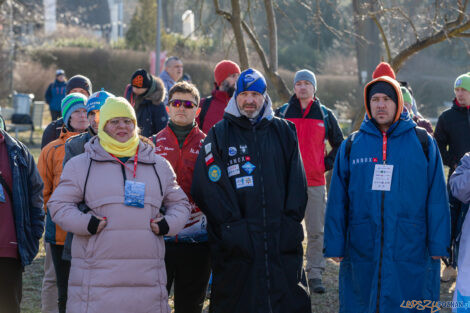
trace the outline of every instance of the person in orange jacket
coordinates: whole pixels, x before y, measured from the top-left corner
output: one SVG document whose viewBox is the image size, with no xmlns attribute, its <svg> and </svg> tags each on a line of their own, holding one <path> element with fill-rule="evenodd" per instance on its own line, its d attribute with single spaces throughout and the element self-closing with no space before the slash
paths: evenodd
<svg viewBox="0 0 470 313">
<path fill-rule="evenodd" d="M 65 241 L 66 233 L 52 221 L 51 217 L 47 209 L 47 203 L 56 187 L 59 183 L 62 170 L 63 159 L 65 154 L 65 143 L 67 139 L 73 136 L 85 131 L 89 125 L 86 113 L 86 107 L 87 97 L 79 93 L 72 93 L 63 99 L 61 106 L 64 119 L 64 124 L 59 138 L 51 142 L 44 147 L 40 154 L 38 162 L 38 170 L 44 182 L 44 188 L 43 192 L 44 200 L 44 206 L 46 210 L 46 228 L 45 241 L 50 244 L 51 250 L 51 254 L 57 279 L 58 297 L 59 313 L 65 313 L 67 297 L 67 292 L 68 276 L 70 268 L 70 261 L 62 260 L 63 246 Z"/>
</svg>

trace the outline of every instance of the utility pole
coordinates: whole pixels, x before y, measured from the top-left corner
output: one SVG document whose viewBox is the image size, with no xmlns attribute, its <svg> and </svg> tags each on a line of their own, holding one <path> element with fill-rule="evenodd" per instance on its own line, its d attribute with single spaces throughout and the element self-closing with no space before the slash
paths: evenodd
<svg viewBox="0 0 470 313">
<path fill-rule="evenodd" d="M 157 2 L 157 18 L 156 45 L 155 64 L 155 75 L 159 77 L 160 71 L 160 37 L 161 29 L 160 31 L 161 19 L 161 10 L 162 12 L 161 4 L 161 0 L 156 0 Z"/>
<path fill-rule="evenodd" d="M 13 0 L 9 0 L 9 5 L 10 9 L 9 16 L 9 36 L 8 36 L 10 41 L 9 62 L 9 94 L 12 98 L 13 94 L 13 73 L 14 67 L 13 62 L 15 45 L 15 41 L 13 29 Z"/>
</svg>

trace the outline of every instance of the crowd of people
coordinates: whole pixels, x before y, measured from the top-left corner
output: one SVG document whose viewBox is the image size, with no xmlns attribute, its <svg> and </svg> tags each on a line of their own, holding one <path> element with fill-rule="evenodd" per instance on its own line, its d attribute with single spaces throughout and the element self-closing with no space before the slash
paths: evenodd
<svg viewBox="0 0 470 313">
<path fill-rule="evenodd" d="M 174 290 L 174 313 L 200 313 L 210 287 L 210 312 L 272 312 L 312 313 L 310 293 L 327 293 L 323 280 L 325 257 L 339 263 L 339 312 L 418 312 L 419 308 L 403 307 L 403 301 L 439 301 L 441 280 L 448 280 L 458 272 L 454 300 L 470 304 L 470 222 L 465 218 L 470 200 L 470 139 L 470 73 L 460 75 L 454 83 L 454 105 L 440 115 L 435 129 L 420 115 L 409 84 L 398 81 L 392 68 L 382 61 L 364 89 L 365 116 L 360 129 L 345 138 L 333 111 L 320 102 L 315 74 L 306 68 L 295 72 L 292 98 L 274 111 L 263 74 L 253 68 L 242 71 L 234 61 L 222 60 L 214 67 L 214 91 L 202 99 L 196 85 L 183 79 L 183 63 L 178 57 L 169 57 L 159 78 L 137 68 L 123 90 L 123 98 L 102 90 L 93 93 L 91 80 L 78 74 L 68 80 L 61 69 L 45 94 L 53 122 L 45 129 L 37 168 L 28 148 L 0 127 L 0 290 L 0 312 L 19 312 L 22 295 L 22 271 L 36 256 L 45 229 L 44 275 L 41 295 L 42 313 L 123 312 L 171 312 L 167 296 Z M 333 170 L 329 193 L 324 173 Z M 304 227 L 307 235 L 306 262 L 304 267 Z M 444 165 L 449 167 L 448 186 L 444 173 Z M 441 259 L 446 265 L 441 278 Z M 466 312 L 464 308 L 455 308 L 455 312 Z"/>
</svg>

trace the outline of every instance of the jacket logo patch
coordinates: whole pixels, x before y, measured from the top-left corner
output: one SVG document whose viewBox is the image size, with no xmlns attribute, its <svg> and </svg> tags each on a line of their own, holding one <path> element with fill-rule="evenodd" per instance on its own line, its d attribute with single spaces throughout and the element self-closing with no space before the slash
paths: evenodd
<svg viewBox="0 0 470 313">
<path fill-rule="evenodd" d="M 236 178 L 236 188 L 239 189 L 247 187 L 254 187 L 253 176 L 245 176 L 243 177 Z"/>
<path fill-rule="evenodd" d="M 361 157 L 363 158 L 358 158 L 352 159 L 352 164 L 354 165 L 358 164 L 371 163 L 376 163 L 378 162 L 378 158 L 368 157 Z"/>
<path fill-rule="evenodd" d="M 244 171 L 248 174 L 251 174 L 254 170 L 257 167 L 250 162 L 246 162 L 248 163 L 245 163 L 242 167 Z"/>
<path fill-rule="evenodd" d="M 209 143 L 204 146 L 206 155 L 208 155 L 211 151 L 211 143 Z"/>
<path fill-rule="evenodd" d="M 215 182 L 219 181 L 221 176 L 221 172 L 220 168 L 216 165 L 211 165 L 208 171 L 208 175 L 209 179 L 213 182 Z"/>
<path fill-rule="evenodd" d="M 234 164 L 236 165 L 232 165 L 227 167 L 228 177 L 230 177 L 240 174 L 240 168 L 238 164 Z"/>
<path fill-rule="evenodd" d="M 324 123 L 323 122 L 319 122 L 318 125 L 318 126 L 323 127 L 324 127 Z"/>
<path fill-rule="evenodd" d="M 211 153 L 205 157 L 205 161 L 207 166 L 214 162 L 213 154 Z"/>
<path fill-rule="evenodd" d="M 247 147 L 247 145 L 240 145 L 239 148 L 241 153 L 246 154 L 248 152 Z"/>
<path fill-rule="evenodd" d="M 249 160 L 248 158 L 250 157 L 246 157 L 246 158 L 243 155 L 242 157 L 238 157 L 230 160 L 229 161 L 227 164 L 228 166 L 240 163 L 245 161 L 246 160 L 248 161 Z"/>
<path fill-rule="evenodd" d="M 234 146 L 228 148 L 228 152 L 229 156 L 235 156 L 237 153 L 237 151 L 236 147 L 232 147 Z"/>
</svg>

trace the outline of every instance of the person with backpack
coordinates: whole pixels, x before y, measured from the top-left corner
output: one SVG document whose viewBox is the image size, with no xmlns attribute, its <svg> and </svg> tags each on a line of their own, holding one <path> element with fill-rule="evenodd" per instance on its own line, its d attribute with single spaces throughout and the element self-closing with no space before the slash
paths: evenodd
<svg viewBox="0 0 470 313">
<path fill-rule="evenodd" d="M 294 94 L 289 101 L 276 111 L 276 115 L 293 122 L 296 126 L 301 154 L 308 182 L 308 199 L 305 220 L 307 235 L 307 261 L 306 268 L 310 292 L 324 293 L 325 289 L 322 282 L 322 274 L 325 268 L 325 261 L 323 257 L 323 239 L 324 217 L 326 202 L 326 187 L 325 172 L 332 169 L 337 151 L 343 140 L 343 134 L 332 111 L 325 107 L 316 96 L 317 84 L 314 73 L 306 69 L 296 72 L 294 79 Z M 332 148 L 330 152 L 326 153 L 326 141 L 328 141 Z"/>
<path fill-rule="evenodd" d="M 368 83 L 364 92 L 366 115 L 359 131 L 352 134 L 342 143 L 335 162 L 325 217 L 325 228 L 324 255 L 340 263 L 339 284 L 340 312 L 347 313 L 383 313 L 408 312 L 407 301 L 439 301 L 440 291 L 439 271 L 441 257 L 448 255 L 450 235 L 450 216 L 443 167 L 438 147 L 434 139 L 423 129 L 416 126 L 407 111 L 403 111 L 403 98 L 398 81 L 382 75 Z"/>
<path fill-rule="evenodd" d="M 207 134 L 212 127 L 218 122 L 222 120 L 224 113 L 226 107 L 235 90 L 235 85 L 241 71 L 239 67 L 235 62 L 228 60 L 222 60 L 215 66 L 214 73 L 215 82 L 213 91 L 211 96 L 201 99 L 200 104 L 199 103 L 201 110 L 196 119 L 196 121 L 202 131 Z"/>
</svg>

